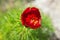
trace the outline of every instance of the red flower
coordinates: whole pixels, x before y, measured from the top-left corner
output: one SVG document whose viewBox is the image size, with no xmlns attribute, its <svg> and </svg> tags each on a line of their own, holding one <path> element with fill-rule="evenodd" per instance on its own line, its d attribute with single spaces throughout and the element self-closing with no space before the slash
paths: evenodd
<svg viewBox="0 0 60 40">
<path fill-rule="evenodd" d="M 40 27 L 41 25 L 41 16 L 39 11 L 40 10 L 34 7 L 31 8 L 29 7 L 22 13 L 21 18 L 22 24 L 26 26 L 27 27 L 34 29 L 36 29 Z"/>
</svg>

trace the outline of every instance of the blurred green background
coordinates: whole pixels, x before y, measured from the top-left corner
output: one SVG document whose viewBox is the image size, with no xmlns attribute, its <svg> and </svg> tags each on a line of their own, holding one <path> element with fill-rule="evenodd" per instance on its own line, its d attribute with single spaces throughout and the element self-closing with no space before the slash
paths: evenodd
<svg viewBox="0 0 60 40">
<path fill-rule="evenodd" d="M 25 27 L 21 24 L 20 17 L 22 13 L 27 6 L 26 6 L 30 1 L 31 3 L 31 0 L 27 1 L 28 0 L 0 0 L 0 40 L 51 40 L 52 33 L 54 32 L 52 23 L 50 17 L 48 15 L 44 14 L 44 11 L 43 13 L 41 9 L 42 22 L 42 24 L 41 28 L 35 29 L 35 30 L 28 28 Z"/>
</svg>

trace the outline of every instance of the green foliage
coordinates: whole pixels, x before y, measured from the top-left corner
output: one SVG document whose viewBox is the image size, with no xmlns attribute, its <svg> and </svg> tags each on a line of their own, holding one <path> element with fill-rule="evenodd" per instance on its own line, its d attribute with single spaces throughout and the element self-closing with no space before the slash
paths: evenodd
<svg viewBox="0 0 60 40">
<path fill-rule="evenodd" d="M 40 28 L 34 30 L 34 29 L 27 28 L 22 25 L 21 22 L 20 18 L 21 14 L 25 8 L 13 8 L 15 9 L 10 9 L 4 13 L 6 14 L 0 18 L 0 40 L 49 40 L 51 35 L 53 32 L 53 26 L 51 22 L 51 18 L 50 20 L 49 16 L 46 15 L 42 13 L 41 15 L 42 17 L 42 23 L 41 21 L 42 24 Z"/>
</svg>

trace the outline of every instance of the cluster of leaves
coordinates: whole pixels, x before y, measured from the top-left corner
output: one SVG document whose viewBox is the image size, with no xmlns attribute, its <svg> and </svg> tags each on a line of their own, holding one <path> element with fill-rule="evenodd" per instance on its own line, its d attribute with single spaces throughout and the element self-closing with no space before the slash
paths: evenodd
<svg viewBox="0 0 60 40">
<path fill-rule="evenodd" d="M 22 11 L 23 13 L 24 7 L 23 9 L 21 8 L 13 8 L 15 9 L 11 9 L 7 10 L 4 14 L 6 14 L 0 18 L 0 40 L 49 40 L 51 35 L 53 32 L 53 26 L 51 22 L 51 18 L 50 20 L 49 16 L 45 15 L 46 14 L 41 13 L 42 19 L 42 24 L 40 28 L 34 30 L 29 28 L 24 27 L 21 23 L 20 18 Z"/>
</svg>

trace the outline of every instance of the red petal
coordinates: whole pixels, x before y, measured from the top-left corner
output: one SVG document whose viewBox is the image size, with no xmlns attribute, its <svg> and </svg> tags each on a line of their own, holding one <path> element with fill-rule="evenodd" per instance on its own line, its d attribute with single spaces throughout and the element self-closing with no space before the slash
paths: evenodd
<svg viewBox="0 0 60 40">
<path fill-rule="evenodd" d="M 40 10 L 34 7 L 31 8 L 32 13 L 34 13 L 39 19 L 41 16 L 39 11 Z"/>
</svg>

